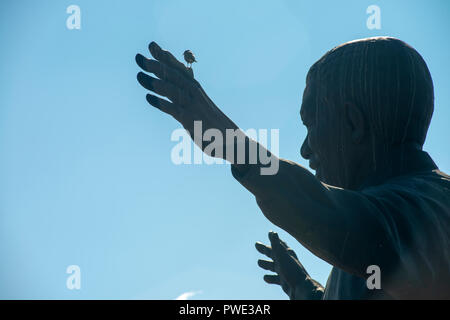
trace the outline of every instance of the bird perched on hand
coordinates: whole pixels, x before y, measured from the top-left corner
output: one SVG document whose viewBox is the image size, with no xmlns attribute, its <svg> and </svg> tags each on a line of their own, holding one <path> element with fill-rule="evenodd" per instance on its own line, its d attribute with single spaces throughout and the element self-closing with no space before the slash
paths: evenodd
<svg viewBox="0 0 450 320">
<path fill-rule="evenodd" d="M 197 62 L 194 55 L 191 50 L 187 50 L 183 52 L 184 58 L 188 65 L 187 67 L 190 68 L 193 62 Z"/>
</svg>

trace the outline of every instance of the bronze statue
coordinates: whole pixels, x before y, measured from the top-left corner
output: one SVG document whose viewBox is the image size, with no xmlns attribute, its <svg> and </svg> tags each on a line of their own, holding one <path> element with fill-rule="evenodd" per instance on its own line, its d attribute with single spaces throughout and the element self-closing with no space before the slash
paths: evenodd
<svg viewBox="0 0 450 320">
<path fill-rule="evenodd" d="M 257 250 L 269 257 L 274 261 L 259 260 L 259 266 L 278 274 L 265 277 L 266 282 L 280 284 L 291 299 L 450 299 L 450 177 L 439 170 L 427 153 L 422 150 L 434 107 L 434 96 L 432 79 L 425 62 L 418 52 L 403 41 L 388 37 L 377 37 L 352 41 L 333 48 L 314 64 L 308 72 L 300 113 L 301 119 L 309 132 L 301 148 L 301 154 L 316 172 L 315 176 L 306 169 L 291 161 L 280 159 L 278 172 L 273 175 L 261 175 L 262 160 L 252 164 L 246 155 L 244 164 L 229 158 L 233 176 L 253 194 L 264 215 L 272 222 L 289 233 L 314 254 L 334 267 L 324 288 L 310 277 L 293 252 L 274 232 L 269 234 L 271 247 L 256 243 Z M 225 134 L 226 129 L 240 130 L 209 98 L 193 75 L 193 71 L 153 42 L 148 46 L 154 59 L 148 59 L 138 53 L 135 60 L 143 70 L 155 74 L 158 79 L 140 71 L 137 77 L 143 87 L 168 98 L 170 102 L 147 93 L 147 101 L 156 108 L 173 116 L 193 136 L 193 121 L 202 121 L 203 130 L 214 128 Z M 366 282 L 368 267 L 374 265 L 381 269 L 381 289 L 368 289 Z M 265 152 L 270 152 L 246 136 L 243 143 L 246 151 L 256 148 Z M 242 142 L 224 146 L 225 149 L 242 147 Z M 203 151 L 209 152 L 201 142 L 195 141 Z M 216 156 L 225 157 L 225 151 Z"/>
</svg>

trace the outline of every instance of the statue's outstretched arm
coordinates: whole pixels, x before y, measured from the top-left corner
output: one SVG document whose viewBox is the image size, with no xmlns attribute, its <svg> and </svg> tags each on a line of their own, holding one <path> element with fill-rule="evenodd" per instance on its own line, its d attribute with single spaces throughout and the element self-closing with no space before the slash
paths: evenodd
<svg viewBox="0 0 450 320">
<path fill-rule="evenodd" d="M 390 270 L 391 264 L 398 261 L 398 253 L 392 240 L 392 226 L 388 222 L 384 213 L 363 193 L 341 189 L 325 185 L 306 169 L 296 163 L 279 158 L 279 169 L 276 175 L 261 175 L 257 165 L 241 166 L 232 166 L 233 176 L 256 197 L 257 202 L 263 213 L 271 222 L 288 232 L 314 254 L 336 267 L 355 275 L 363 277 L 367 277 L 367 267 L 374 264 L 386 271 Z"/>
</svg>

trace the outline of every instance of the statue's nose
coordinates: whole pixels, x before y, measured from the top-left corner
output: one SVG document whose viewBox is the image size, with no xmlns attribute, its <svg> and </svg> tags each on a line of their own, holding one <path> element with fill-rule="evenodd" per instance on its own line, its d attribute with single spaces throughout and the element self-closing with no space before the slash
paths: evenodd
<svg viewBox="0 0 450 320">
<path fill-rule="evenodd" d="M 300 152 L 301 156 L 305 159 L 310 159 L 311 155 L 312 155 L 312 151 L 308 143 L 308 135 L 307 135 L 301 147 Z"/>
</svg>

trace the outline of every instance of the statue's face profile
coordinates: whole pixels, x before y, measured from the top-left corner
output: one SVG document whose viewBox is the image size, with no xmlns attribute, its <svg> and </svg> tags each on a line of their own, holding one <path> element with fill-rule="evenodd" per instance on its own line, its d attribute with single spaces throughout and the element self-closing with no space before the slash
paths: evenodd
<svg viewBox="0 0 450 320">
<path fill-rule="evenodd" d="M 311 169 L 315 170 L 318 179 L 326 183 L 335 185 L 337 184 L 332 182 L 337 179 L 335 170 L 336 164 L 333 160 L 333 152 L 326 147 L 333 144 L 334 139 L 336 144 L 338 142 L 336 138 L 323 122 L 325 121 L 325 118 L 321 116 L 316 104 L 316 88 L 314 83 L 310 80 L 308 80 L 303 94 L 303 99 L 300 111 L 301 119 L 307 130 L 307 135 L 301 147 L 301 154 L 303 158 L 309 160 L 309 165 Z"/>
<path fill-rule="evenodd" d="M 345 107 L 335 105 L 336 103 L 323 97 L 318 97 L 318 88 L 316 83 L 312 79 L 308 79 L 304 91 L 300 114 L 303 123 L 307 129 L 307 135 L 301 147 L 301 156 L 309 161 L 309 166 L 316 171 L 316 177 L 324 183 L 335 186 L 345 188 L 352 188 L 360 181 L 356 181 L 361 175 L 364 170 L 361 165 L 364 160 L 370 157 L 368 150 L 363 145 L 361 140 L 355 140 L 355 132 L 362 131 L 359 135 L 364 136 L 365 125 L 363 120 L 350 124 L 345 114 Z"/>
</svg>

